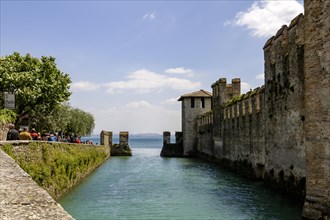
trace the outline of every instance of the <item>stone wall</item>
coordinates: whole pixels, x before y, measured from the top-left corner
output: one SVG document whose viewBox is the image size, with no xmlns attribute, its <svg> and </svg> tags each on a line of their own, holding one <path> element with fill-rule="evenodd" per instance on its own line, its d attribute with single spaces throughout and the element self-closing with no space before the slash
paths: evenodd
<svg viewBox="0 0 330 220">
<path fill-rule="evenodd" d="M 163 131 L 163 146 L 161 151 L 160 156 L 165 157 L 183 157 L 183 137 L 182 132 L 176 132 L 175 135 L 175 143 L 171 143 L 171 134 L 169 131 L 165 131 L 164 133 Z"/>
<path fill-rule="evenodd" d="M 268 40 L 264 48 L 265 72 L 265 109 L 264 120 L 266 162 L 265 165 L 265 178 L 267 183 L 280 190 L 286 192 L 286 191 L 297 194 L 297 197 L 300 192 L 303 199 L 304 193 L 306 170 L 303 124 L 305 120 L 304 105 L 304 16 L 301 14 L 293 19 L 289 27 L 284 26 L 279 30 L 275 36 Z"/>
<path fill-rule="evenodd" d="M 107 147 L 111 147 L 113 145 L 112 141 L 113 135 L 111 131 L 108 131 L 102 130 L 100 134 L 100 145 L 103 145 Z"/>
<path fill-rule="evenodd" d="M 221 114 L 221 108 L 222 104 L 226 102 L 235 97 L 239 96 L 241 92 L 240 85 L 240 79 L 238 78 L 232 79 L 232 83 L 231 84 L 227 84 L 227 82 L 226 78 L 221 78 L 211 85 L 212 89 L 213 96 L 212 99 L 212 108 L 214 112 L 217 112 L 217 114 L 214 114 L 213 117 L 214 124 L 213 129 L 214 136 L 219 137 L 221 137 L 221 124 L 223 117 Z"/>
<path fill-rule="evenodd" d="M 305 119 L 304 104 L 304 18 L 302 14 L 293 19 L 289 27 L 283 26 L 276 35 L 268 40 L 264 46 L 265 68 L 265 85 L 240 96 L 240 91 L 232 85 L 240 80 L 234 79 L 230 87 L 226 84 L 226 80 L 222 78 L 213 84 L 213 121 L 212 126 L 213 130 L 202 125 L 198 127 L 199 134 L 198 147 L 199 153 L 206 155 L 238 173 L 253 179 L 262 179 L 272 187 L 280 191 L 291 194 L 303 200 L 305 193 L 306 170 L 303 123 Z M 213 134 L 207 133 L 206 130 L 212 130 Z"/>
<path fill-rule="evenodd" d="M 121 144 L 128 145 L 129 133 L 130 132 L 125 131 L 121 131 L 119 134 L 119 144 Z"/>
<path fill-rule="evenodd" d="M 305 0 L 305 18 L 302 14 L 293 19 L 289 27 L 283 26 L 274 37 L 270 38 L 264 46 L 265 68 L 265 85 L 261 90 L 243 95 L 233 95 L 229 101 L 228 87 L 225 79 L 221 79 L 212 85 L 213 91 L 213 120 L 206 124 L 201 121 L 198 128 L 199 134 L 198 149 L 201 154 L 219 162 L 237 172 L 253 178 L 261 178 L 266 183 L 280 191 L 291 194 L 299 198 L 305 198 L 303 217 L 310 219 L 329 219 L 330 213 L 330 95 L 330 0 Z M 205 140 L 210 140 L 210 135 L 207 131 L 213 131 L 213 144 Z M 200 116 L 205 121 L 206 116 Z"/>
<path fill-rule="evenodd" d="M 0 210 L 0 219 L 73 219 L 54 199 L 58 199 L 102 163 L 109 157 L 109 148 L 104 146 L 98 146 L 52 142 L 26 141 L 2 141 L 0 144 L 0 194 L 1 201 Z"/>
<path fill-rule="evenodd" d="M 110 151 L 109 147 L 95 145 L 77 144 L 54 142 L 30 141 L 7 141 L 3 142 L 0 142 L 0 148 L 4 150 L 9 155 L 20 165 L 23 170 L 30 174 L 33 179 L 51 195 L 54 199 L 58 199 L 65 193 L 71 189 L 81 181 L 86 176 L 103 163 L 110 155 Z"/>
<path fill-rule="evenodd" d="M 221 154 L 217 156 L 231 168 L 237 172 L 242 174 L 247 177 L 252 178 L 263 178 L 263 173 L 265 165 L 265 151 L 264 122 L 264 89 L 257 88 L 257 89 L 239 97 L 238 98 L 236 103 L 227 105 L 222 108 L 223 122 L 221 127 L 222 139 L 222 149 L 219 151 Z"/>
<path fill-rule="evenodd" d="M 304 97 L 305 101 L 305 126 L 306 148 L 307 174 L 306 197 L 303 214 L 304 217 L 312 219 L 330 219 L 330 0 L 305 0 L 305 51 L 304 55 L 305 65 L 305 79 L 304 84 L 306 92 Z"/>
<path fill-rule="evenodd" d="M 103 130 L 100 134 L 100 139 L 101 145 L 102 145 L 109 148 L 110 150 L 110 155 L 113 156 L 132 156 L 132 150 L 129 146 L 129 132 L 125 131 L 121 131 L 119 134 L 119 143 L 113 143 L 113 132 L 111 131 L 107 131 Z"/>
<path fill-rule="evenodd" d="M 209 155 L 213 155 L 214 151 L 213 141 L 214 125 L 213 121 L 214 117 L 212 111 L 209 111 L 198 117 L 197 124 L 198 124 L 197 129 L 197 153 L 199 157 L 205 157 L 203 156 L 209 157 Z"/>
<path fill-rule="evenodd" d="M 7 138 L 7 134 L 9 129 L 8 128 L 6 125 L 0 122 L 0 141 L 5 141 Z"/>
<path fill-rule="evenodd" d="M 0 149 L 0 196 L 1 200 L 0 211 L 0 219 L 61 219 L 66 220 L 73 219 L 45 190 L 41 188 L 32 180 L 31 176 L 21 169 L 17 163 L 9 156 Z"/>
<path fill-rule="evenodd" d="M 212 123 L 209 123 L 205 124 L 200 124 L 197 129 L 197 152 L 199 157 L 209 157 L 209 155 L 213 155 L 214 151 L 213 142 L 213 125 Z"/>
</svg>

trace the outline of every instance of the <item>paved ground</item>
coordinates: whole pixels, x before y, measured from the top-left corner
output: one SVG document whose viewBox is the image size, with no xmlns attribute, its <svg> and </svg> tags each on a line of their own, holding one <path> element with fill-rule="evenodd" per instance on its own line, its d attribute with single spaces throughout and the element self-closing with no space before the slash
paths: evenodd
<svg viewBox="0 0 330 220">
<path fill-rule="evenodd" d="M 27 219 L 58 219 L 62 220 L 73 219 L 48 193 L 37 185 L 28 174 L 19 167 L 14 160 L 0 149 L 0 220 L 9 220 L 16 219 L 14 220 Z"/>
</svg>

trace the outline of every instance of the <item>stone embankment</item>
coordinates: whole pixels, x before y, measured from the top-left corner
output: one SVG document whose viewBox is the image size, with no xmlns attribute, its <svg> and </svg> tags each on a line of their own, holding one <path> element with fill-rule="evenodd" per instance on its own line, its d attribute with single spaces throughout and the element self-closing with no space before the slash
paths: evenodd
<svg viewBox="0 0 330 220">
<path fill-rule="evenodd" d="M 13 158 L 24 171 L 28 173 L 37 184 L 44 189 L 56 200 L 62 197 L 67 192 L 80 182 L 83 178 L 90 174 L 93 170 L 99 166 L 110 156 L 110 147 L 80 144 L 73 144 L 54 142 L 24 141 L 12 141 L 10 142 L 0 142 L 0 146 L 3 151 Z"/>
<path fill-rule="evenodd" d="M 0 219 L 4 220 L 8 219 L 59 219 L 64 220 L 69 219 L 73 219 L 72 216 L 67 213 L 46 191 L 38 186 L 26 172 L 21 169 L 15 161 L 0 149 L 0 199 L 1 197 L 0 206 Z"/>
</svg>

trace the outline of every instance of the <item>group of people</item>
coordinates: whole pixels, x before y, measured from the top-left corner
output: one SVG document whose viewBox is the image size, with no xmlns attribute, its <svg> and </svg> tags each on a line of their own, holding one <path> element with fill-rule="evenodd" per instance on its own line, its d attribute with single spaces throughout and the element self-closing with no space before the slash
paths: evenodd
<svg viewBox="0 0 330 220">
<path fill-rule="evenodd" d="M 81 143 L 83 143 L 82 142 L 79 137 L 70 135 L 66 136 L 61 133 L 60 132 L 55 134 L 53 133 L 44 133 L 42 134 L 37 132 L 34 128 L 30 131 L 25 127 L 21 129 L 19 129 L 19 131 L 16 130 L 14 124 L 8 124 L 9 130 L 7 134 L 7 140 L 34 140 L 45 141 L 56 142 L 56 141 L 60 142 Z M 87 143 L 89 144 L 93 144 L 92 141 L 91 143 Z"/>
</svg>

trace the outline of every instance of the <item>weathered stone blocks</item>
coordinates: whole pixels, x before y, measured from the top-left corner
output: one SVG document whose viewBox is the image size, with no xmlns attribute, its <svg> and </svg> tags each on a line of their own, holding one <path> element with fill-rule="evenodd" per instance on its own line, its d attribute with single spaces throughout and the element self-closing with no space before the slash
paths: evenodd
<svg viewBox="0 0 330 220">
<path fill-rule="evenodd" d="M 183 157 L 183 139 L 182 132 L 176 132 L 175 135 L 175 143 L 171 143 L 171 134 L 169 131 L 165 131 L 164 133 L 163 131 L 163 146 L 161 151 L 160 156 L 165 157 Z"/>
</svg>

